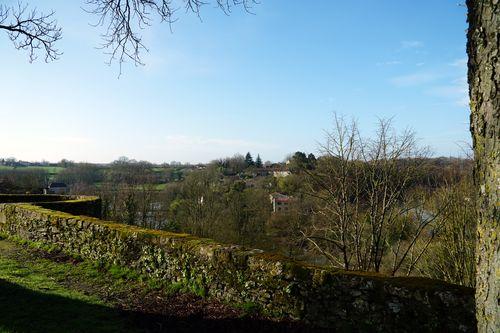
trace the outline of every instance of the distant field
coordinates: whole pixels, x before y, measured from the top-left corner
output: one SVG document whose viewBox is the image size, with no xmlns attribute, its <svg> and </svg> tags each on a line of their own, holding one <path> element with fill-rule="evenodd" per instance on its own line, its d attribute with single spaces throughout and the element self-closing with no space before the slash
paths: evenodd
<svg viewBox="0 0 500 333">
<path fill-rule="evenodd" d="M 146 189 L 158 190 L 157 191 L 165 190 L 168 185 L 169 185 L 168 183 L 156 184 L 152 183 L 154 184 L 137 185 L 133 187 L 138 190 L 142 190 L 145 186 Z"/>
<path fill-rule="evenodd" d="M 146 187 L 148 189 L 156 190 L 158 191 L 165 190 L 169 184 L 168 183 L 164 183 L 162 184 L 147 184 Z M 100 182 L 92 184 L 98 188 L 98 189 L 103 187 L 104 183 Z M 138 190 L 142 190 L 144 186 L 140 185 L 136 185 L 135 187 L 134 185 L 134 189 Z"/>
<path fill-rule="evenodd" d="M 37 166 L 19 167 L 15 168 L 10 166 L 6 166 L 0 165 L 0 170 L 12 170 L 16 169 L 17 170 L 43 170 L 47 171 L 50 175 L 55 175 L 65 169 L 63 167 L 45 166 Z"/>
<path fill-rule="evenodd" d="M 31 170 L 42 170 L 47 172 L 49 176 L 49 180 L 54 180 L 59 173 L 65 169 L 64 167 L 54 166 L 30 166 L 24 167 L 20 166 L 15 168 L 11 166 L 0 165 L 0 171 L 5 170 L 22 170 L 26 171 Z M 164 190 L 169 185 L 164 183 L 158 184 L 147 184 L 147 189 L 150 189 L 160 191 Z M 157 173 L 163 172 L 165 169 L 160 167 L 156 167 L 152 170 Z M 105 184 L 101 182 L 96 183 L 92 184 L 98 188 L 100 188 Z M 141 185 L 138 185 L 133 188 L 140 190 L 143 188 Z"/>
</svg>

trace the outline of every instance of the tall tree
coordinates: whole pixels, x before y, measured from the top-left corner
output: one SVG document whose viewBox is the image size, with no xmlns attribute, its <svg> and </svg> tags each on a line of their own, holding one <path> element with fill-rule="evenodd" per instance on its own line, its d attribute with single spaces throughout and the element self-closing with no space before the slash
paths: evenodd
<svg viewBox="0 0 500 333">
<path fill-rule="evenodd" d="M 287 162 L 289 167 L 290 171 L 299 173 L 302 170 L 307 169 L 308 161 L 307 155 L 304 152 L 296 151 Z"/>
<path fill-rule="evenodd" d="M 316 219 L 303 233 L 313 246 L 328 259 L 333 266 L 350 270 L 381 271 L 390 269 L 392 276 L 404 270 L 407 275 L 411 274 L 419 260 L 428 248 L 434 237 L 424 237 L 431 230 L 439 230 L 435 216 L 439 215 L 441 207 L 432 212 L 433 217 L 425 217 L 424 203 L 425 197 L 411 186 L 418 180 L 419 171 L 425 167 L 427 152 L 427 148 L 418 146 L 415 133 L 407 130 L 400 133 L 396 132 L 390 120 L 380 119 L 375 138 L 362 139 L 355 121 L 349 123 L 335 114 L 334 127 L 327 135 L 327 142 L 321 146 L 322 154 L 314 171 L 303 169 L 308 179 L 306 192 L 318 201 L 318 205 L 314 212 Z"/>
<path fill-rule="evenodd" d="M 498 0 L 467 0 L 469 29 L 468 34 L 467 52 L 469 57 L 468 68 L 468 75 L 471 116 L 471 130 L 475 155 L 475 182 L 478 193 L 478 213 L 476 257 L 477 272 L 476 279 L 476 314 L 479 332 L 500 332 L 500 313 L 499 309 L 500 293 L 500 241 L 499 236 L 500 232 L 499 223 L 500 219 L 499 202 L 500 180 L 500 69 L 499 64 L 500 50 L 500 4 Z"/>
<path fill-rule="evenodd" d="M 312 153 L 310 153 L 307 158 L 308 160 L 308 169 L 314 169 L 316 165 L 317 161 L 317 160 L 314 154 Z"/>
<path fill-rule="evenodd" d="M 256 159 L 255 164 L 257 168 L 261 168 L 263 167 L 263 163 L 261 158 L 259 154 L 258 154 Z"/>
<path fill-rule="evenodd" d="M 250 152 L 247 152 L 247 153 L 245 157 L 245 162 L 247 167 L 253 166 L 255 164 L 252 156 Z"/>
<path fill-rule="evenodd" d="M 500 39 L 499 34 L 500 29 L 499 18 L 500 4 L 498 0 L 467 0 L 469 27 L 467 49 L 469 57 L 468 71 L 469 90 L 471 105 L 471 130 L 475 153 L 475 179 L 479 194 L 478 207 L 479 215 L 478 226 L 476 307 L 479 332 L 494 332 L 500 325 L 500 321 L 498 312 L 499 286 L 497 273 L 500 269 L 500 243 L 498 237 L 500 219 L 498 205 L 499 200 L 500 158 L 498 143 L 500 139 L 500 105 L 498 88 L 500 84 L 498 63 Z M 157 14 L 161 21 L 172 22 L 174 9 L 170 0 L 87 0 L 87 4 L 91 6 L 90 11 L 100 16 L 98 23 L 105 26 L 104 47 L 111 50 L 111 61 L 117 58 L 120 64 L 127 59 L 140 64 L 140 52 L 146 49 L 138 32 L 152 21 L 151 15 Z M 17 48 L 27 50 L 31 61 L 36 58 L 36 52 L 41 50 L 47 61 L 56 59 L 60 54 L 54 45 L 61 37 L 61 30 L 54 21 L 52 12 L 46 15 L 20 8 L 0 6 L 0 30 L 4 30 Z M 211 1 L 191 0 L 184 0 L 185 9 L 199 15 L 201 6 L 207 3 L 214 3 L 226 13 L 230 11 L 231 6 L 242 5 L 246 10 L 257 0 L 215 0 Z"/>
</svg>

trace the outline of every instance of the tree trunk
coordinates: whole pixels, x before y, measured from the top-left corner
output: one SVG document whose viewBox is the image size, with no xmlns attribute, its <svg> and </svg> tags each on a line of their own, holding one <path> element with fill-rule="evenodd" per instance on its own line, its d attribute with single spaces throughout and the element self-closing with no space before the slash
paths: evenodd
<svg viewBox="0 0 500 333">
<path fill-rule="evenodd" d="M 479 332 L 500 332 L 499 302 L 500 260 L 499 248 L 500 250 L 499 227 L 500 216 L 499 199 L 500 177 L 500 93 L 499 89 L 500 81 L 500 70 L 498 57 L 500 56 L 500 0 L 467 0 L 469 29 L 468 34 L 467 52 L 469 57 L 468 68 L 468 75 L 471 115 L 471 127 L 475 156 L 475 182 L 479 195 L 478 211 L 479 215 L 477 231 L 476 262 L 476 314 Z"/>
</svg>

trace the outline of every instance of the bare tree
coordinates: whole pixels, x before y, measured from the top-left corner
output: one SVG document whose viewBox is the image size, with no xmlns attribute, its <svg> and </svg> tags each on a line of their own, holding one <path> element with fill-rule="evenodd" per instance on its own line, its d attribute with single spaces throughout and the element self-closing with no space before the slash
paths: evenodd
<svg viewBox="0 0 500 333">
<path fill-rule="evenodd" d="M 185 230 L 198 236 L 203 237 L 210 237 L 214 234 L 214 230 L 221 215 L 220 213 L 224 207 L 220 205 L 220 200 L 222 193 L 219 193 L 217 186 L 220 176 L 218 171 L 214 167 L 200 172 L 196 172 L 190 173 L 182 184 L 182 195 L 180 196 L 179 207 L 178 207 L 184 223 Z"/>
<path fill-rule="evenodd" d="M 416 251 L 417 242 L 425 235 L 425 230 L 437 229 L 436 218 L 440 213 L 440 209 L 431 215 L 423 209 L 424 197 L 416 195 L 410 191 L 420 170 L 426 161 L 427 149 L 418 147 L 414 132 L 407 130 L 400 134 L 394 131 L 390 120 L 380 120 L 376 137 L 372 139 L 364 139 L 360 136 L 356 122 L 347 123 L 335 115 L 334 130 L 327 133 L 327 141 L 321 148 L 323 156 L 319 158 L 316 170 L 304 170 L 311 180 L 309 194 L 317 199 L 319 203 L 316 213 L 317 218 L 310 229 L 303 231 L 304 236 L 335 266 L 347 269 L 381 271 L 383 264 L 390 267 L 389 271 L 394 275 L 404 267 L 409 275 L 432 240 L 433 236 L 427 238 L 425 244 Z M 393 258 L 390 265 L 388 258 Z"/>
<path fill-rule="evenodd" d="M 408 198 L 408 191 L 419 171 L 424 165 L 428 152 L 427 148 L 419 148 L 414 131 L 406 130 L 399 134 L 394 130 L 390 119 L 380 119 L 376 137 L 371 140 L 366 140 L 362 147 L 362 154 L 365 165 L 365 177 L 368 212 L 367 216 L 371 231 L 371 244 L 368 254 L 369 266 L 373 266 L 376 271 L 380 271 L 383 259 L 386 254 L 387 246 L 391 236 L 392 228 L 403 215 L 414 214 L 419 225 L 411 244 L 412 246 L 429 221 L 425 222 L 417 216 L 421 202 Z M 402 263 L 393 265 L 393 275 L 399 268 Z M 398 245 L 396 257 L 401 249 Z M 407 259 L 404 253 L 401 259 Z M 405 230 L 400 228 L 400 234 Z"/>
<path fill-rule="evenodd" d="M 440 205 L 440 202 L 449 202 L 446 208 L 446 213 L 439 217 L 442 221 L 442 229 L 436 236 L 436 241 L 425 255 L 426 258 L 420 264 L 419 270 L 425 275 L 450 282 L 471 287 L 475 287 L 475 254 L 476 232 L 477 213 L 475 208 L 477 200 L 475 190 L 471 183 L 471 176 L 465 175 L 459 182 L 448 184 L 435 192 L 435 205 Z"/>
<path fill-rule="evenodd" d="M 361 248 L 362 236 L 364 232 L 364 226 L 361 222 L 359 206 L 360 186 L 362 175 L 359 162 L 360 158 L 360 140 L 357 125 L 354 121 L 349 125 L 335 114 L 334 125 L 334 131 L 326 133 L 326 143 L 320 147 L 323 157 L 319 160 L 317 171 L 304 170 L 310 178 L 311 187 L 309 194 L 319 200 L 319 206 L 315 213 L 319 216 L 318 221 L 312 225 L 312 229 L 302 234 L 335 266 L 339 266 L 348 269 L 360 269 L 364 266 L 362 262 Z M 354 256 L 356 263 L 351 263 Z"/>
<path fill-rule="evenodd" d="M 27 50 L 30 62 L 34 61 L 38 56 L 39 51 L 43 54 L 46 62 L 56 60 L 61 54 L 54 44 L 62 38 L 61 30 L 54 18 L 54 12 L 52 11 L 47 14 L 38 11 L 36 8 L 28 10 L 28 6 L 18 3 L 18 5 L 10 7 L 4 5 L 0 5 L 0 30 L 5 30 L 9 38 L 13 43 L 16 49 Z"/>
</svg>

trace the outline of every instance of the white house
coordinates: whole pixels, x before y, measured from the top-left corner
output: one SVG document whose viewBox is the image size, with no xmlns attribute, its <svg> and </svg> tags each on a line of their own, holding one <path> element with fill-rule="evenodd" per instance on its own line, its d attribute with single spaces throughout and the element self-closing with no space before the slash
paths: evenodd
<svg viewBox="0 0 500 333">
<path fill-rule="evenodd" d="M 290 204 L 293 200 L 293 198 L 289 196 L 279 193 L 275 192 L 275 193 L 270 194 L 270 200 L 272 204 L 272 210 L 274 213 L 277 212 L 283 212 L 288 210 Z"/>
</svg>

